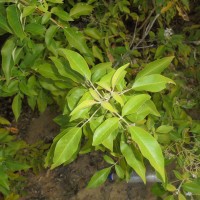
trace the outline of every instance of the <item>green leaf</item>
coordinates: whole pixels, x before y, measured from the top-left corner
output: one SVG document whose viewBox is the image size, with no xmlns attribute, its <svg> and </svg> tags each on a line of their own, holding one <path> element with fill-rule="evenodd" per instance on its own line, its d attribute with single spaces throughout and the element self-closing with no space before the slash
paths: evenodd
<svg viewBox="0 0 200 200">
<path fill-rule="evenodd" d="M 41 24 L 43 25 L 47 23 L 50 19 L 51 17 L 51 13 L 49 12 L 45 12 L 42 18 Z"/>
<path fill-rule="evenodd" d="M 118 177 L 122 179 L 123 179 L 125 175 L 124 171 L 121 167 L 121 166 L 116 164 L 115 166 L 115 170 Z"/>
<path fill-rule="evenodd" d="M 43 77 L 52 79 L 53 80 L 59 80 L 61 79 L 56 71 L 52 65 L 48 63 L 43 63 L 45 64 L 38 65 L 36 69 L 34 70 L 36 71 L 42 75 Z"/>
<path fill-rule="evenodd" d="M 53 7 L 51 10 L 51 12 L 57 16 L 61 19 L 65 21 L 73 21 L 73 20 L 67 12 L 62 9 L 58 7 Z"/>
<path fill-rule="evenodd" d="M 128 128 L 131 134 L 131 138 L 136 142 L 143 156 L 148 159 L 150 163 L 160 175 L 165 183 L 165 176 L 164 163 L 164 159 L 160 145 L 158 143 L 154 137 L 140 127 L 133 126 Z"/>
<path fill-rule="evenodd" d="M 186 200 L 185 196 L 179 192 L 178 196 L 178 200 Z"/>
<path fill-rule="evenodd" d="M 142 77 L 137 79 L 134 83 L 132 87 L 135 91 L 145 91 L 154 92 L 158 92 L 166 88 L 166 84 L 168 83 L 172 83 L 174 84 L 176 83 L 172 80 L 168 78 L 158 74 L 151 74 L 153 75 L 142 76 Z"/>
<path fill-rule="evenodd" d="M 135 113 L 145 104 L 145 102 L 151 98 L 151 96 L 146 94 L 138 94 L 140 95 L 136 95 L 132 97 L 127 101 L 122 110 L 122 116 L 123 116 Z"/>
<path fill-rule="evenodd" d="M 164 125 L 162 125 L 160 126 L 156 129 L 157 134 L 158 133 L 168 133 L 173 130 L 173 126 Z"/>
<path fill-rule="evenodd" d="M 70 79 L 77 83 L 82 81 L 81 76 L 73 70 L 70 67 L 68 63 L 65 63 L 61 61 L 63 60 L 56 58 L 58 57 L 49 57 L 52 61 L 57 69 L 60 75 Z"/>
<path fill-rule="evenodd" d="M 70 16 L 75 19 L 79 18 L 81 16 L 86 15 L 90 15 L 93 9 L 93 6 L 89 5 L 85 3 L 76 3 L 72 9 L 70 11 Z"/>
<path fill-rule="evenodd" d="M 125 70 L 129 65 L 129 64 L 130 63 L 126 64 L 121 67 L 117 69 L 112 78 L 112 82 L 111 80 L 112 84 L 112 89 L 114 90 L 115 87 L 121 78 L 123 74 L 124 75 L 123 73 Z"/>
<path fill-rule="evenodd" d="M 80 111 L 81 110 L 85 108 L 91 107 L 93 105 L 99 103 L 93 100 L 86 100 L 82 102 L 76 107 L 75 108 L 70 114 L 70 116 L 74 115 Z"/>
<path fill-rule="evenodd" d="M 104 61 L 104 59 L 102 51 L 99 47 L 98 49 L 98 46 L 94 45 L 92 47 L 92 52 L 94 57 L 98 59 L 103 63 Z"/>
<path fill-rule="evenodd" d="M 87 63 L 81 55 L 74 51 L 64 49 L 60 49 L 60 53 L 69 61 L 71 68 L 79 73 L 87 79 L 90 80 L 91 78 L 91 72 L 87 64 Z"/>
<path fill-rule="evenodd" d="M 113 113 L 113 112 L 116 113 L 117 111 L 110 103 L 106 101 L 102 101 L 101 104 L 101 106 L 107 110 L 108 110 Z"/>
<path fill-rule="evenodd" d="M 47 106 L 47 97 L 44 91 L 41 89 L 38 96 L 37 100 L 37 104 L 39 112 L 42 113 L 46 110 Z"/>
<path fill-rule="evenodd" d="M 103 158 L 106 162 L 110 164 L 114 164 L 115 163 L 113 159 L 110 157 L 106 155 L 104 155 Z"/>
<path fill-rule="evenodd" d="M 26 6 L 23 10 L 22 17 L 25 17 L 30 15 L 35 11 L 36 7 L 37 6 Z"/>
<path fill-rule="evenodd" d="M 55 35 L 58 29 L 59 28 L 55 25 L 51 25 L 47 30 L 45 36 L 45 42 L 48 48 L 50 46 L 53 40 L 53 38 Z"/>
<path fill-rule="evenodd" d="M 99 95 L 94 89 L 90 88 L 89 87 L 89 91 L 92 97 L 97 101 L 101 101 L 101 99 Z"/>
<path fill-rule="evenodd" d="M 172 57 L 167 57 L 160 59 L 157 60 L 147 64 L 144 69 L 139 72 L 136 77 L 136 81 L 139 78 L 149 75 L 156 74 L 160 74 L 164 69 L 168 67 L 171 62 L 174 58 L 174 56 L 170 56 Z"/>
<path fill-rule="evenodd" d="M 133 150 L 130 145 L 126 144 L 123 140 L 122 142 L 121 140 L 120 147 L 122 154 L 125 158 L 125 159 L 129 166 L 131 166 L 139 176 L 140 176 L 144 183 L 146 183 L 146 179 L 145 175 L 146 169 L 143 162 L 139 157 L 134 154 Z"/>
<path fill-rule="evenodd" d="M 17 121 L 19 117 L 21 112 L 22 101 L 20 95 L 21 94 L 17 94 L 14 98 L 12 104 L 12 108 L 16 121 Z"/>
<path fill-rule="evenodd" d="M 10 33 L 12 33 L 12 32 L 9 26 L 8 25 L 7 21 L 4 15 L 2 14 L 4 13 L 0 13 L 0 27 L 4 30 Z"/>
<path fill-rule="evenodd" d="M 187 192 L 190 192 L 195 195 L 200 195 L 200 180 L 198 179 L 195 180 L 191 182 L 187 182 L 182 185 L 183 190 Z"/>
<path fill-rule="evenodd" d="M 102 36 L 101 35 L 98 29 L 96 28 L 86 28 L 85 30 L 84 28 L 84 33 L 90 37 L 96 39 L 96 40 L 100 40 Z"/>
<path fill-rule="evenodd" d="M 111 70 L 111 71 L 101 78 L 100 81 L 96 82 L 98 85 L 105 89 L 109 91 L 111 91 L 111 81 L 112 77 L 115 72 L 115 70 Z"/>
<path fill-rule="evenodd" d="M 78 127 L 73 127 L 64 135 L 60 138 L 55 147 L 54 155 L 53 160 L 53 165 L 51 166 L 51 170 L 52 169 L 66 162 L 71 159 L 71 158 L 77 150 L 80 143 L 81 138 L 82 134 L 82 129 Z"/>
<path fill-rule="evenodd" d="M 94 174 L 89 182 L 87 186 L 87 188 L 95 188 L 99 186 L 105 182 L 106 181 L 111 170 L 111 167 L 107 168 L 106 168 L 99 171 Z"/>
<path fill-rule="evenodd" d="M 118 129 L 119 123 L 119 118 L 113 117 L 114 118 L 109 118 L 107 119 L 95 130 L 93 138 L 93 144 L 91 145 L 96 146 L 102 143 L 105 139 L 109 137 L 109 135 L 117 129 Z"/>
<path fill-rule="evenodd" d="M 89 64 L 93 65 L 93 56 L 91 52 L 86 43 L 86 41 L 83 35 L 80 31 L 78 31 L 74 28 L 65 28 L 64 31 L 64 33 L 71 47 L 77 49 L 85 58 Z"/>
<path fill-rule="evenodd" d="M 96 82 L 100 80 L 107 72 L 110 68 L 111 70 L 112 64 L 111 62 L 107 62 L 105 63 L 101 63 L 96 65 L 91 69 L 92 75 L 92 82 Z"/>
<path fill-rule="evenodd" d="M 25 27 L 25 31 L 33 35 L 38 35 L 43 36 L 45 32 L 46 29 L 45 28 L 43 25 L 35 23 L 30 23 L 29 25 L 28 23 Z"/>
<path fill-rule="evenodd" d="M 14 51 L 15 45 L 15 38 L 10 38 L 7 40 L 6 41 L 1 50 L 2 62 L 2 69 L 4 73 L 7 83 L 10 81 L 11 73 L 12 67 L 13 69 L 14 62 L 12 56 L 12 52 Z"/>
<path fill-rule="evenodd" d="M 121 105 L 122 108 L 124 105 L 124 101 L 122 97 L 116 92 L 114 92 L 113 91 L 112 96 L 115 100 L 117 102 Z"/>
<path fill-rule="evenodd" d="M 20 20 L 20 16 L 21 14 L 17 6 L 17 4 L 13 4 L 9 6 L 8 6 L 6 10 L 7 12 L 7 19 L 10 26 L 14 32 L 17 36 L 18 37 L 22 40 L 26 37 L 26 36 L 23 30 L 22 24 Z"/>
<path fill-rule="evenodd" d="M 63 0 L 47 0 L 47 2 L 56 3 L 62 4 L 63 2 Z"/>
<path fill-rule="evenodd" d="M 116 129 L 115 131 L 111 132 L 111 134 L 102 142 L 103 146 L 104 146 L 112 152 L 113 152 L 113 142 L 117 136 L 118 134 L 118 130 Z"/>
</svg>

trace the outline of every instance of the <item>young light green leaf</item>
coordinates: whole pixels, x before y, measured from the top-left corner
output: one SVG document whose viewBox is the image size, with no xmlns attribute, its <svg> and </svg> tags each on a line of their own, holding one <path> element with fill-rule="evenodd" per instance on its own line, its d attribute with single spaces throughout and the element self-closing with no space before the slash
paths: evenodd
<svg viewBox="0 0 200 200">
<path fill-rule="evenodd" d="M 146 169 L 142 160 L 139 159 L 139 157 L 136 157 L 130 145 L 127 144 L 123 141 L 121 141 L 120 145 L 120 149 L 122 153 L 122 154 L 125 158 L 125 159 L 129 166 L 131 166 L 139 176 L 140 176 L 144 183 L 146 183 L 146 176 L 145 178 Z"/>
<path fill-rule="evenodd" d="M 65 49 L 60 49 L 60 53 L 69 61 L 71 68 L 79 73 L 87 79 L 90 80 L 91 78 L 91 72 L 87 64 L 87 63 L 83 57 L 78 53 L 77 52 Z"/>
<path fill-rule="evenodd" d="M 160 126 L 156 129 L 157 134 L 158 133 L 168 133 L 173 130 L 173 126 L 164 125 L 162 125 Z"/>
<path fill-rule="evenodd" d="M 62 4 L 63 2 L 63 0 L 47 0 L 47 2 L 56 3 Z"/>
<path fill-rule="evenodd" d="M 132 97 L 127 101 L 122 110 L 122 116 L 129 115 L 137 112 L 145 103 L 145 102 L 151 98 L 151 96 L 146 94 L 138 94 L 140 95 L 136 95 Z"/>
<path fill-rule="evenodd" d="M 108 111 L 112 112 L 116 113 L 117 111 L 110 103 L 106 101 L 102 101 L 101 104 L 101 106 L 107 110 L 110 110 Z"/>
<path fill-rule="evenodd" d="M 114 89 L 116 85 L 119 81 L 121 77 L 123 74 L 122 72 L 126 71 L 124 70 L 129 66 L 129 62 L 128 64 L 126 64 L 121 67 L 117 69 L 112 78 L 112 82 L 111 80 L 112 84 L 112 88 L 114 91 Z"/>
<path fill-rule="evenodd" d="M 187 200 L 185 196 L 179 192 L 178 196 L 178 200 Z"/>
<path fill-rule="evenodd" d="M 91 13 L 93 9 L 93 6 L 89 5 L 85 3 L 76 3 L 72 9 L 70 11 L 70 16 L 75 19 L 79 18 L 80 16 L 92 14 Z"/>
<path fill-rule="evenodd" d="M 102 142 L 103 146 L 104 146 L 112 152 L 113 152 L 113 142 L 117 136 L 118 134 L 118 130 L 116 129 L 115 131 L 111 132 L 111 134 Z"/>
<path fill-rule="evenodd" d="M 17 6 L 17 4 L 11 4 L 13 5 L 9 5 L 6 10 L 7 12 L 7 19 L 10 26 L 18 38 L 19 37 L 22 41 L 26 36 L 23 30 L 22 24 L 20 20 L 20 15 L 21 15 L 19 10 Z"/>
<path fill-rule="evenodd" d="M 1 50 L 2 62 L 2 69 L 4 73 L 7 83 L 9 82 L 11 75 L 11 71 L 13 67 L 14 63 L 12 56 L 12 52 L 14 51 L 15 45 L 15 38 L 10 38 L 7 40 L 6 41 Z"/>
<path fill-rule="evenodd" d="M 114 92 L 113 91 L 112 96 L 115 100 L 117 102 L 121 105 L 122 108 L 124 105 L 124 101 L 122 97 L 116 92 Z"/>
<path fill-rule="evenodd" d="M 89 88 L 89 91 L 92 97 L 97 101 L 101 101 L 101 99 L 97 92 L 93 89 L 91 88 Z"/>
<path fill-rule="evenodd" d="M 132 87 L 135 91 L 145 91 L 154 92 L 158 92 L 166 88 L 166 84 L 169 83 L 175 84 L 176 83 L 172 80 L 168 78 L 158 74 L 151 74 L 153 75 L 142 76 L 142 77 L 137 79 L 134 83 Z"/>
<path fill-rule="evenodd" d="M 56 144 L 54 154 L 53 161 L 53 165 L 51 166 L 51 170 L 52 169 L 66 162 L 71 159 L 71 158 L 77 150 L 80 143 L 81 138 L 82 134 L 82 129 L 78 127 L 73 127 L 64 135 L 60 138 Z"/>
<path fill-rule="evenodd" d="M 92 47 L 92 52 L 94 57 L 98 59 L 103 63 L 104 61 L 104 59 L 102 51 L 98 46 L 94 45 Z"/>
<path fill-rule="evenodd" d="M 106 155 L 104 155 L 103 158 L 106 162 L 110 164 L 114 164 L 115 163 L 113 159 L 110 157 Z"/>
<path fill-rule="evenodd" d="M 109 137 L 109 135 L 117 129 L 118 129 L 119 123 L 119 118 L 116 117 L 110 118 L 107 119 L 95 130 L 93 138 L 93 144 L 91 145 L 96 146 L 102 143 L 105 139 Z"/>
<path fill-rule="evenodd" d="M 124 171 L 121 167 L 121 166 L 116 164 L 115 166 L 115 170 L 118 177 L 122 179 L 123 179 L 125 175 Z"/>
<path fill-rule="evenodd" d="M 12 104 L 12 108 L 16 121 L 17 121 L 19 117 L 21 112 L 22 102 L 20 95 L 21 94 L 17 94 L 14 98 Z"/>
<path fill-rule="evenodd" d="M 75 108 L 70 114 L 70 116 L 74 115 L 80 111 L 81 110 L 85 108 L 91 107 L 93 105 L 99 103 L 93 100 L 86 100 L 81 103 L 76 107 Z"/>
<path fill-rule="evenodd" d="M 161 176 L 163 181 L 165 182 L 165 176 L 164 163 L 164 159 L 160 145 L 158 143 L 155 138 L 143 129 L 139 127 L 133 126 L 128 128 L 131 134 L 131 138 L 136 142 L 143 156 L 148 159 L 150 163 L 160 175 Z"/>
<path fill-rule="evenodd" d="M 136 80 L 141 77 L 142 77 L 153 74 L 160 74 L 164 69 L 168 67 L 172 60 L 173 60 L 174 56 L 170 56 L 172 57 L 167 57 L 160 59 L 157 60 L 147 64 L 144 69 L 139 72 L 136 77 Z"/>
<path fill-rule="evenodd" d="M 89 182 L 87 186 L 87 188 L 95 188 L 99 186 L 105 182 L 108 177 L 109 174 L 111 170 L 111 167 L 107 168 L 106 168 L 99 171 L 94 174 Z"/>
</svg>

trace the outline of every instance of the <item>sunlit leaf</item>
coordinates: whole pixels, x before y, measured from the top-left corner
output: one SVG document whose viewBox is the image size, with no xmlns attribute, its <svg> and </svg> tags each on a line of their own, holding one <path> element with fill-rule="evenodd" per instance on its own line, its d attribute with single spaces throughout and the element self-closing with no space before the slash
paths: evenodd
<svg viewBox="0 0 200 200">
<path fill-rule="evenodd" d="M 84 15 L 88 15 L 92 12 L 93 8 L 94 7 L 90 5 L 85 3 L 76 3 L 72 9 L 70 11 L 70 16 L 75 19 L 79 18 L 79 17 Z"/>
</svg>

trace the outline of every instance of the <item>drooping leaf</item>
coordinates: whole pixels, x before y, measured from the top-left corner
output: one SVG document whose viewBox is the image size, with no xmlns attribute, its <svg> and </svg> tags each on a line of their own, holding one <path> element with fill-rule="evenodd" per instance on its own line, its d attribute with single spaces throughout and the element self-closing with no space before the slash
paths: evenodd
<svg viewBox="0 0 200 200">
<path fill-rule="evenodd" d="M 125 158 L 125 159 L 129 166 L 131 166 L 141 178 L 142 179 L 145 184 L 146 182 L 146 176 L 145 178 L 146 169 L 142 160 L 134 154 L 133 150 L 130 145 L 127 144 L 123 141 L 121 141 L 120 145 L 120 149 L 122 153 L 122 154 Z"/>
<path fill-rule="evenodd" d="M 37 6 L 27 6 L 25 7 L 24 7 L 22 15 L 22 17 L 26 17 L 30 15 L 35 11 L 36 7 Z"/>
<path fill-rule="evenodd" d="M 0 116 L 0 124 L 5 125 L 10 125 L 11 124 L 8 120 L 3 117 Z"/>
<path fill-rule="evenodd" d="M 151 74 L 153 75 L 142 76 L 142 77 L 137 79 L 134 83 L 132 87 L 135 91 L 145 91 L 154 92 L 158 92 L 166 88 L 166 84 L 169 83 L 175 84 L 176 83 L 172 80 L 168 78 L 158 74 Z"/>
<path fill-rule="evenodd" d="M 145 104 L 145 102 L 151 98 L 151 96 L 146 94 L 138 94 L 140 95 L 136 95 L 132 97 L 127 101 L 122 110 L 122 116 L 123 116 L 135 113 Z"/>
<path fill-rule="evenodd" d="M 47 97 L 44 91 L 41 89 L 37 98 L 37 104 L 39 112 L 42 113 L 46 110 L 47 106 Z"/>
<path fill-rule="evenodd" d="M 124 105 L 124 101 L 122 97 L 116 92 L 114 92 L 113 91 L 112 96 L 115 100 L 117 102 L 121 105 L 122 108 Z"/>
<path fill-rule="evenodd" d="M 33 35 L 38 35 L 43 36 L 46 29 L 45 28 L 45 27 L 40 24 L 36 23 L 30 23 L 25 26 L 25 31 Z"/>
<path fill-rule="evenodd" d="M 6 10 L 7 12 L 7 19 L 10 26 L 16 35 L 18 37 L 22 40 L 26 37 L 25 32 L 24 32 L 22 24 L 20 20 L 20 16 L 21 14 L 17 6 L 17 4 L 11 4 L 13 5 L 9 5 Z"/>
<path fill-rule="evenodd" d="M 12 108 L 16 121 L 17 121 L 19 117 L 21 112 L 22 102 L 20 94 L 17 94 L 14 98 L 12 104 Z"/>
<path fill-rule="evenodd" d="M 101 104 L 101 106 L 107 110 L 111 111 L 109 112 L 114 112 L 114 113 L 118 111 L 110 104 L 110 103 L 106 101 L 102 101 Z"/>
<path fill-rule="evenodd" d="M 103 146 L 104 146 L 112 152 L 113 152 L 113 145 L 114 141 L 118 134 L 118 130 L 116 129 L 115 131 L 111 132 L 111 134 L 102 142 Z"/>
<path fill-rule="evenodd" d="M 51 167 L 52 169 L 66 162 L 71 159 L 71 158 L 77 150 L 81 139 L 82 133 L 82 129 L 78 127 L 73 127 L 64 135 L 59 139 L 55 147 L 54 155 L 53 160 L 53 164 Z"/>
<path fill-rule="evenodd" d="M 124 74 L 121 72 L 125 72 L 124 71 L 129 65 L 129 64 L 130 63 L 126 64 L 121 67 L 117 69 L 112 78 L 112 89 L 114 89 L 116 85 L 119 81 L 122 75 Z"/>
<path fill-rule="evenodd" d="M 91 13 L 93 9 L 93 6 L 90 5 L 85 3 L 78 3 L 74 5 L 74 6 L 70 11 L 70 16 L 75 19 L 79 18 L 80 16 L 92 14 Z"/>
<path fill-rule="evenodd" d="M 53 40 L 53 38 L 55 35 L 58 29 L 59 28 L 55 25 L 51 25 L 47 30 L 45 34 L 45 42 L 48 48 L 50 46 Z"/>
<path fill-rule="evenodd" d="M 109 137 L 109 135 L 117 129 L 118 129 L 119 123 L 119 118 L 116 117 L 110 118 L 107 119 L 95 130 L 93 138 L 93 144 L 91 145 L 96 146 L 102 143 L 105 139 Z"/>
<path fill-rule="evenodd" d="M 170 56 L 172 57 L 167 57 L 160 59 L 157 60 L 147 64 L 144 69 L 139 72 L 136 77 L 136 80 L 141 77 L 153 74 L 160 74 L 164 69 L 168 67 L 172 60 L 173 60 L 174 56 Z"/>
<path fill-rule="evenodd" d="M 81 55 L 74 51 L 69 50 L 65 49 L 60 49 L 60 53 L 69 61 L 71 68 L 79 73 L 87 79 L 90 80 L 91 76 L 91 71 L 90 71 L 86 61 L 84 59 Z"/>
<path fill-rule="evenodd" d="M 112 158 L 106 155 L 104 155 L 103 158 L 106 162 L 110 164 L 114 164 L 115 162 Z"/>
<path fill-rule="evenodd" d="M 1 50 L 2 62 L 2 69 L 4 73 L 7 83 L 9 82 L 11 75 L 11 71 L 13 67 L 14 63 L 12 56 L 12 52 L 14 51 L 15 45 L 15 38 L 10 38 L 7 40 L 6 41 Z"/>
<path fill-rule="evenodd" d="M 87 188 L 95 188 L 99 186 L 105 182 L 108 177 L 109 174 L 111 170 L 111 167 L 109 167 L 104 169 L 103 169 L 95 173 L 92 177 L 87 186 Z"/>
<path fill-rule="evenodd" d="M 136 142 L 142 154 L 145 158 L 149 160 L 150 163 L 160 175 L 161 176 L 163 181 L 165 182 L 165 176 L 164 163 L 164 159 L 160 145 L 158 143 L 155 138 L 143 129 L 139 127 L 133 126 L 128 128 L 131 134 L 131 138 Z"/>
<path fill-rule="evenodd" d="M 81 110 L 85 108 L 91 107 L 93 105 L 99 103 L 93 100 L 86 100 L 81 103 L 76 107 L 75 108 L 70 114 L 71 116 L 76 114 L 77 113 Z"/>
<path fill-rule="evenodd" d="M 102 36 L 101 35 L 98 29 L 96 28 L 86 28 L 85 30 L 84 28 L 84 33 L 90 37 L 96 39 L 96 40 L 100 40 Z"/>
</svg>

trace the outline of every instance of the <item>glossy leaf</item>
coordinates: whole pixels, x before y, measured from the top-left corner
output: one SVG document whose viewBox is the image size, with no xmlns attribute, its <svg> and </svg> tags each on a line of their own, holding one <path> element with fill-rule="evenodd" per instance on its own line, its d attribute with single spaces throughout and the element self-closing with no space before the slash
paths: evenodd
<svg viewBox="0 0 200 200">
<path fill-rule="evenodd" d="M 130 145 L 127 144 L 123 141 L 121 141 L 120 145 L 120 149 L 122 153 L 122 154 L 125 158 L 125 159 L 129 166 L 131 166 L 139 176 L 140 176 L 144 183 L 146 183 L 145 172 L 146 174 L 146 169 L 142 160 L 135 156 L 135 155 Z"/>
<path fill-rule="evenodd" d="M 19 117 L 21 112 L 22 102 L 20 95 L 21 94 L 17 94 L 14 98 L 12 104 L 12 108 L 16 121 L 17 121 Z"/>
<path fill-rule="evenodd" d="M 25 38 L 26 36 L 23 30 L 23 28 L 22 24 L 20 20 L 20 15 L 21 15 L 19 10 L 17 6 L 17 4 L 13 4 L 9 6 L 8 6 L 6 10 L 7 12 L 7 19 L 10 26 L 14 32 L 21 40 Z"/>
<path fill-rule="evenodd" d="M 136 80 L 141 77 L 142 77 L 153 74 L 160 74 L 164 69 L 168 67 L 171 62 L 174 58 L 174 56 L 170 56 L 172 57 L 166 57 L 147 64 L 144 69 L 139 72 L 136 77 Z"/>
<path fill-rule="evenodd" d="M 94 174 L 89 182 L 87 186 L 87 188 L 95 188 L 99 186 L 105 182 L 106 181 L 111 170 L 111 167 L 107 168 L 106 168 L 99 171 Z"/>
<path fill-rule="evenodd" d="M 122 110 L 122 116 L 123 116 L 135 113 L 144 105 L 146 101 L 148 101 L 151 97 L 150 95 L 144 94 L 138 94 L 140 95 L 136 95 L 132 97 L 127 101 Z"/>
<path fill-rule="evenodd" d="M 154 92 L 158 92 L 166 88 L 166 84 L 168 83 L 171 83 L 176 84 L 172 80 L 168 78 L 158 74 L 151 74 L 153 75 L 142 76 L 142 77 L 137 79 L 134 83 L 132 87 L 135 91 L 145 91 Z"/>
<path fill-rule="evenodd" d="M 119 118 L 113 117 L 114 118 L 109 118 L 107 119 L 95 130 L 93 138 L 93 144 L 91 145 L 96 146 L 100 144 L 107 138 L 108 138 L 111 133 L 117 129 L 118 129 L 119 123 Z"/>
<path fill-rule="evenodd" d="M 70 114 L 71 116 L 76 114 L 77 113 L 81 110 L 85 108 L 91 107 L 93 105 L 99 103 L 93 100 L 86 100 L 81 103 L 76 107 L 75 108 Z"/>
<path fill-rule="evenodd" d="M 55 147 L 54 155 L 53 160 L 53 164 L 51 167 L 52 169 L 66 162 L 71 159 L 71 158 L 77 150 L 81 139 L 82 133 L 82 132 L 81 128 L 75 127 L 74 127 L 70 129 L 65 135 L 60 138 Z"/>
<path fill-rule="evenodd" d="M 91 76 L 91 71 L 90 71 L 86 61 L 84 59 L 81 55 L 74 51 L 69 50 L 65 49 L 60 49 L 60 53 L 69 61 L 71 68 L 79 73 L 87 79 L 90 80 Z"/>
<path fill-rule="evenodd" d="M 155 138 L 143 129 L 139 127 L 133 126 L 128 128 L 131 134 L 131 138 L 136 142 L 142 154 L 145 158 L 149 160 L 150 163 L 160 175 L 161 176 L 163 181 L 165 181 L 165 180 L 164 159 L 160 145 L 158 143 Z"/>
<path fill-rule="evenodd" d="M 110 103 L 106 101 L 102 101 L 101 104 L 101 106 L 107 110 L 111 111 L 109 112 L 114 112 L 114 113 L 118 111 L 110 104 Z"/>
<path fill-rule="evenodd" d="M 92 14 L 91 13 L 93 9 L 93 6 L 89 5 L 85 3 L 76 3 L 72 9 L 70 11 L 70 16 L 75 19 L 79 18 L 80 16 Z"/>
<path fill-rule="evenodd" d="M 12 52 L 14 51 L 15 45 L 15 40 L 14 38 L 10 38 L 7 40 L 6 41 L 1 50 L 2 62 L 2 69 L 4 73 L 7 83 L 10 81 L 11 73 L 12 67 L 13 69 L 14 62 L 12 56 Z"/>
<path fill-rule="evenodd" d="M 113 159 L 110 157 L 106 155 L 104 155 L 103 158 L 106 162 L 110 164 L 114 164 L 115 163 Z"/>
<path fill-rule="evenodd" d="M 124 74 L 121 72 L 125 72 L 124 71 L 129 65 L 130 64 L 126 64 L 124 65 L 118 69 L 117 69 L 112 78 L 112 82 L 111 80 L 112 84 L 112 89 L 114 89 L 117 84 L 122 76 Z"/>
</svg>

